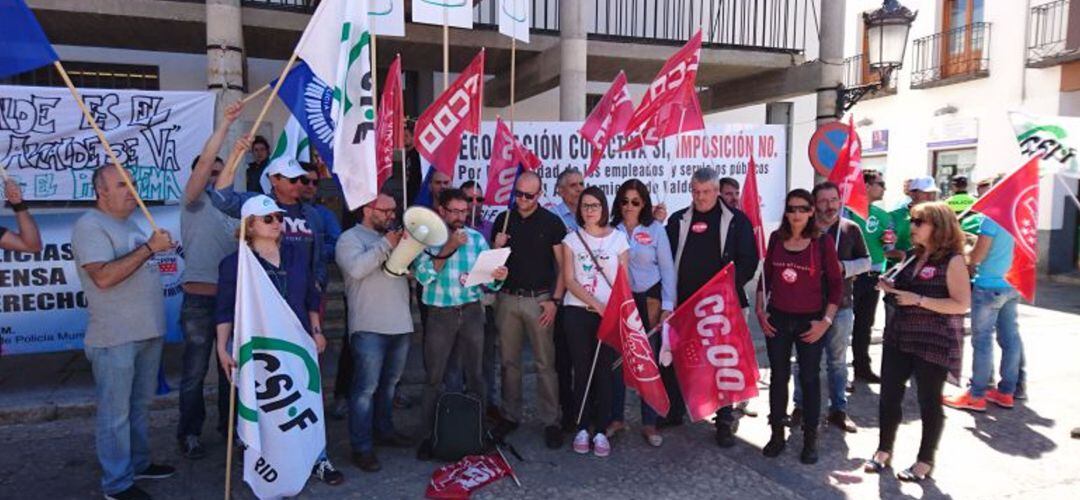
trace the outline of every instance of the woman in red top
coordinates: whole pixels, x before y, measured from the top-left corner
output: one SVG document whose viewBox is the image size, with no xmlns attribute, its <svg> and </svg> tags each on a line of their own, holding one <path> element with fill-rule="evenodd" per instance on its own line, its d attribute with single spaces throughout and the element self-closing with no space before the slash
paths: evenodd
<svg viewBox="0 0 1080 500">
<path fill-rule="evenodd" d="M 822 339 L 831 324 L 841 301 L 843 286 L 842 272 L 833 241 L 819 233 L 814 218 L 814 199 L 805 189 L 796 189 L 788 193 L 785 202 L 785 215 L 779 229 L 771 235 L 765 258 L 763 274 L 766 292 L 757 296 L 756 313 L 765 335 L 771 369 L 769 422 L 772 429 L 772 437 L 762 451 L 766 457 L 777 457 L 785 447 L 784 422 L 787 418 L 788 382 L 791 376 L 791 352 L 794 343 L 800 368 L 799 381 L 804 396 L 803 407 L 805 414 L 803 421 L 804 446 L 799 459 L 806 464 L 817 463 L 816 441 L 821 402 L 819 369 L 823 345 Z"/>
</svg>

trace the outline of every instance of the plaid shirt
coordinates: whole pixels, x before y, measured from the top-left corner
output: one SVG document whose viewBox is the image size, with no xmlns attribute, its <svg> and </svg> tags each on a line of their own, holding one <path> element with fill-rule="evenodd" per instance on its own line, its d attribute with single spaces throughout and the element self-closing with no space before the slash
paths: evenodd
<svg viewBox="0 0 1080 500">
<path fill-rule="evenodd" d="M 502 281 L 497 281 L 487 286 L 463 286 L 471 269 L 481 252 L 490 249 L 483 235 L 477 231 L 467 227 L 463 229 L 469 237 L 467 243 L 459 247 L 455 253 L 447 259 L 441 271 L 436 273 L 433 260 L 425 251 L 413 262 L 413 271 L 416 278 L 424 287 L 421 299 L 425 305 L 438 307 L 449 307 L 458 306 L 478 301 L 482 298 L 485 290 L 498 290 L 502 285 Z M 441 247 L 431 252 L 437 254 L 442 251 Z"/>
</svg>

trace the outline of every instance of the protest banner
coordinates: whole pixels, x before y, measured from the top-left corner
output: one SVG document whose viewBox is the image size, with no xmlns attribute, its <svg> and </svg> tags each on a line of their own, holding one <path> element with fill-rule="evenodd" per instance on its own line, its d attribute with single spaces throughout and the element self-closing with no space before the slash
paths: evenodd
<svg viewBox="0 0 1080 500">
<path fill-rule="evenodd" d="M 71 230 L 83 211 L 66 213 L 34 215 L 41 232 L 43 250 L 36 253 L 28 253 L 0 250 L 0 333 L 4 355 L 38 353 L 82 349 L 88 319 L 86 299 L 76 269 L 71 243 Z M 157 265 L 161 276 L 166 309 L 167 342 L 182 340 L 179 321 L 179 313 L 182 299 L 181 276 L 183 269 L 183 248 L 174 251 L 158 253 L 147 265 Z M 180 207 L 151 207 L 151 212 L 161 228 L 168 230 L 175 240 L 179 241 Z M 147 220 L 135 214 L 131 217 L 148 236 L 151 232 Z M 14 217 L 0 217 L 0 226 L 15 227 Z"/>
<path fill-rule="evenodd" d="M 708 126 L 704 132 L 695 132 L 664 140 L 656 147 L 647 147 L 624 153 L 616 153 L 625 139 L 620 136 L 611 141 L 596 173 L 586 178 L 586 184 L 601 187 L 611 202 L 620 184 L 629 178 L 638 178 L 649 187 L 654 205 L 662 201 L 668 205 L 669 213 L 691 204 L 690 179 L 695 170 L 707 166 L 715 168 L 721 176 L 728 176 L 743 183 L 752 152 L 756 164 L 759 193 L 762 201 L 761 212 L 767 229 L 778 227 L 783 211 L 783 201 L 787 187 L 785 132 L 783 125 L 751 125 L 725 124 Z M 589 165 L 592 145 L 578 133 L 581 122 L 517 122 L 515 133 L 521 145 L 534 152 L 544 164 L 538 171 L 544 183 L 543 206 L 550 207 L 561 202 L 555 191 L 555 180 L 559 172 L 572 167 L 584 172 Z M 484 121 L 478 135 L 465 134 L 454 168 L 455 184 L 469 180 L 476 180 L 484 186 L 488 178 L 487 172 L 494 140 L 495 122 Z M 485 207 L 485 217 L 491 219 L 506 208 L 502 206 Z M 421 158 L 423 172 L 430 164 Z"/>
<path fill-rule="evenodd" d="M 142 199 L 149 201 L 175 201 L 180 199 L 194 159 L 213 130 L 214 98 L 211 92 L 171 92 L 128 90 L 87 89 L 80 92 L 96 123 L 103 131 L 122 165 L 128 169 Z M 10 176 L 22 183 L 25 199 L 33 201 L 94 200 L 91 179 L 93 170 L 110 162 L 96 135 L 66 88 L 7 86 L 0 86 L 0 162 Z"/>
</svg>

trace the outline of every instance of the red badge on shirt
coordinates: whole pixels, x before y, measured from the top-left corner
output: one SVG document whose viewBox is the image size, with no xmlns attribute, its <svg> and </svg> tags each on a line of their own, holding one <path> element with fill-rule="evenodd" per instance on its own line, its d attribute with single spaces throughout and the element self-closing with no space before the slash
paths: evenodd
<svg viewBox="0 0 1080 500">
<path fill-rule="evenodd" d="M 644 232 L 634 233 L 634 238 L 639 244 L 644 245 L 649 245 L 653 242 L 651 235 Z"/>
<path fill-rule="evenodd" d="M 798 277 L 798 273 L 795 269 L 789 268 L 785 268 L 781 273 L 781 277 L 786 283 L 790 284 L 795 283 Z"/>
<path fill-rule="evenodd" d="M 929 280 L 934 278 L 936 274 L 936 268 L 928 266 L 921 268 L 919 275 L 920 279 L 925 280 Z"/>
<path fill-rule="evenodd" d="M 695 233 L 699 234 L 705 232 L 709 225 L 705 222 L 698 221 L 700 222 L 692 223 L 691 230 Z"/>
</svg>

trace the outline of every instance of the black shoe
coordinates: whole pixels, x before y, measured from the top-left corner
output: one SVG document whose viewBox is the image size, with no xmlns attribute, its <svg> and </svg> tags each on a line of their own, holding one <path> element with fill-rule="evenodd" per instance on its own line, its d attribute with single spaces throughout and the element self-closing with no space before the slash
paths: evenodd
<svg viewBox="0 0 1080 500">
<path fill-rule="evenodd" d="M 197 460 L 205 457 L 206 453 L 197 436 L 185 436 L 179 443 L 179 447 L 181 455 L 188 459 Z"/>
<path fill-rule="evenodd" d="M 492 434 L 495 439 L 500 441 L 514 431 L 519 427 L 518 423 L 508 419 L 503 418 L 502 417 L 491 431 Z"/>
<path fill-rule="evenodd" d="M 173 467 L 168 465 L 154 464 L 150 464 L 146 469 L 133 475 L 135 480 L 146 479 L 164 479 L 170 477 L 175 474 L 176 469 Z"/>
<path fill-rule="evenodd" d="M 854 378 L 859 381 L 869 384 L 880 384 L 882 378 L 868 369 L 864 371 L 862 370 L 856 370 L 854 374 Z"/>
<path fill-rule="evenodd" d="M 1013 396 L 1015 400 L 1027 400 L 1028 398 L 1026 392 L 1026 383 L 1021 383 L 1016 386 Z"/>
<path fill-rule="evenodd" d="M 151 496 L 133 484 L 132 486 L 127 489 L 117 493 L 110 494 L 106 494 L 105 497 L 108 500 L 147 500 L 151 499 Z"/>
<path fill-rule="evenodd" d="M 804 464 L 814 464 L 818 462 L 817 441 L 817 428 L 803 428 L 803 448 L 800 457 L 800 462 Z"/>
<path fill-rule="evenodd" d="M 845 389 L 846 393 L 851 394 L 855 393 L 856 391 L 856 387 L 853 381 L 848 381 L 845 387 Z"/>
<path fill-rule="evenodd" d="M 551 425 L 544 428 L 544 438 L 546 446 L 550 449 L 557 449 L 561 447 L 563 443 L 563 435 L 562 430 L 557 426 Z"/>
<path fill-rule="evenodd" d="M 772 458 L 779 456 L 785 447 L 786 443 L 784 434 L 785 428 L 783 425 L 772 425 L 772 434 L 770 440 L 763 449 L 762 452 L 764 456 Z"/>
<path fill-rule="evenodd" d="M 376 435 L 373 440 L 375 445 L 378 446 L 396 448 L 407 448 L 412 447 L 415 443 L 410 437 L 400 433 L 396 432 L 391 435 L 385 436 Z"/>
<path fill-rule="evenodd" d="M 312 475 L 328 485 L 334 486 L 342 484 L 344 481 L 344 474 L 335 468 L 327 458 L 323 458 L 316 462 L 312 470 Z"/>
<path fill-rule="evenodd" d="M 376 456 L 372 451 L 367 453 L 354 453 L 352 456 L 352 463 L 361 470 L 367 472 L 377 472 L 381 470 L 381 465 Z"/>
<path fill-rule="evenodd" d="M 423 440 L 417 449 L 416 458 L 421 461 L 430 461 L 432 458 L 432 444 L 430 438 L 428 438 Z"/>
<path fill-rule="evenodd" d="M 787 421 L 787 425 L 794 430 L 801 428 L 802 424 L 802 412 L 801 408 L 794 408 Z"/>
<path fill-rule="evenodd" d="M 828 423 L 848 433 L 856 433 L 858 429 L 855 423 L 847 416 L 846 412 L 840 411 L 831 412 L 827 418 Z"/>
<path fill-rule="evenodd" d="M 730 425 L 717 425 L 716 430 L 715 439 L 718 446 L 722 448 L 729 448 L 735 446 L 735 439 L 733 430 Z"/>
</svg>

